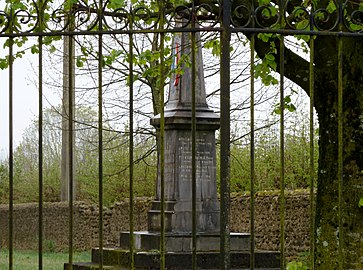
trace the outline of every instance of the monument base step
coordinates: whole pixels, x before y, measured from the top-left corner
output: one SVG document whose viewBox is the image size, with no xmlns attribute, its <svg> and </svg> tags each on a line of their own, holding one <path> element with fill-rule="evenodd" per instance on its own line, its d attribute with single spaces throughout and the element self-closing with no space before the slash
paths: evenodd
<svg viewBox="0 0 363 270">
<path fill-rule="evenodd" d="M 104 263 L 103 270 L 124 270 L 129 269 L 130 259 L 130 252 L 122 249 L 106 248 L 103 251 L 103 259 Z M 188 252 L 182 252 L 178 253 L 170 252 L 165 254 L 165 269 L 170 270 L 188 270 L 192 269 L 192 253 Z M 138 270 L 160 270 L 160 254 L 157 252 L 136 252 L 134 257 L 135 269 Z M 255 251 L 255 270 L 275 270 L 279 269 L 280 263 L 279 252 Z M 218 270 L 220 263 L 220 252 L 197 252 L 197 269 L 210 270 Z M 231 270 L 245 270 L 250 269 L 250 252 L 230 252 L 231 264 Z M 99 249 L 92 249 L 92 263 L 73 263 L 73 270 L 94 270 L 99 269 Z M 64 270 L 70 270 L 70 266 L 67 264 L 64 265 Z"/>
<path fill-rule="evenodd" d="M 169 252 L 165 254 L 165 267 L 169 270 L 185 270 L 192 269 L 192 252 Z M 103 249 L 103 259 L 105 265 L 112 265 L 118 269 L 127 268 L 130 263 L 130 253 L 128 250 L 118 249 Z M 155 270 L 160 269 L 160 254 L 156 251 L 150 251 L 146 252 L 136 252 L 134 257 L 135 269 L 142 269 Z M 279 269 L 280 263 L 279 252 L 259 251 L 255 251 L 255 269 Z M 218 269 L 220 264 L 220 252 L 197 252 L 197 268 L 207 270 Z M 246 251 L 244 252 L 230 252 L 231 265 L 231 269 L 248 269 L 250 265 L 250 253 Z M 97 264 L 99 261 L 99 249 L 92 249 L 92 262 Z"/>
<path fill-rule="evenodd" d="M 165 233 L 165 248 L 166 252 L 192 252 L 192 235 L 189 233 Z M 150 250 L 160 250 L 160 240 L 161 234 L 156 232 L 138 231 L 134 232 L 135 248 L 137 250 L 149 251 Z M 220 234 L 204 233 L 198 233 L 196 237 L 197 251 L 220 251 Z M 246 233 L 230 233 L 230 247 L 231 251 L 247 251 L 250 247 L 250 234 Z M 120 237 L 120 248 L 127 250 L 129 249 L 130 233 L 128 232 L 121 232 Z"/>
<path fill-rule="evenodd" d="M 74 263 L 73 266 L 73 270 L 97 270 L 99 269 L 99 265 L 94 263 Z M 130 268 L 114 266 L 105 266 L 104 265 L 103 270 L 130 270 Z M 281 268 L 253 268 L 256 270 L 278 270 Z M 149 268 L 137 268 L 136 266 L 135 270 L 152 270 Z M 232 269 L 235 270 L 250 270 L 250 268 L 239 268 L 237 269 Z M 65 270 L 70 270 L 70 268 L 67 263 Z M 207 270 L 220 270 L 220 268 L 215 268 L 213 269 L 204 269 Z M 172 269 L 166 268 L 166 270 L 174 270 Z"/>
</svg>

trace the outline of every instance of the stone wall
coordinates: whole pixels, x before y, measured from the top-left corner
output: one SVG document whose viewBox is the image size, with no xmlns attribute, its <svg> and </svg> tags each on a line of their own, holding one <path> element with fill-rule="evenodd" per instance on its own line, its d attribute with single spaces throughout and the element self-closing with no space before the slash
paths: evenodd
<svg viewBox="0 0 363 270">
<path fill-rule="evenodd" d="M 286 195 L 286 221 L 285 225 L 286 249 L 289 257 L 307 250 L 309 243 L 309 196 L 303 193 Z M 279 230 L 280 226 L 279 215 L 279 195 L 257 195 L 255 199 L 255 220 L 256 242 L 257 248 L 265 250 L 279 250 Z M 65 250 L 68 246 L 69 210 L 67 203 L 45 203 L 43 207 L 44 231 L 45 249 Z M 75 248 L 79 250 L 86 250 L 98 245 L 98 207 L 88 205 L 77 201 L 74 205 L 74 232 L 73 243 Z M 37 249 L 38 239 L 38 204 L 21 204 L 14 206 L 14 247 L 18 249 Z M 129 220 L 128 201 L 117 203 L 109 208 L 104 208 L 104 246 L 117 246 L 119 239 L 119 232 L 129 230 Z M 250 216 L 250 196 L 237 196 L 232 198 L 231 205 L 231 231 L 240 232 L 249 232 Z M 147 212 L 151 203 L 151 198 L 138 198 L 135 203 L 134 230 L 147 230 Z M 6 247 L 8 243 L 8 206 L 0 204 L 0 241 L 1 247 Z"/>
<path fill-rule="evenodd" d="M 285 245 L 287 257 L 295 256 L 309 249 L 310 213 L 310 196 L 305 193 L 295 194 L 287 194 L 286 198 L 285 217 Z M 271 194 L 260 194 L 255 197 L 255 222 L 256 248 L 263 250 L 279 250 L 280 236 L 280 196 L 276 193 L 275 195 Z M 231 207 L 231 231 L 237 231 L 250 232 L 250 196 L 237 196 L 232 198 Z"/>
</svg>

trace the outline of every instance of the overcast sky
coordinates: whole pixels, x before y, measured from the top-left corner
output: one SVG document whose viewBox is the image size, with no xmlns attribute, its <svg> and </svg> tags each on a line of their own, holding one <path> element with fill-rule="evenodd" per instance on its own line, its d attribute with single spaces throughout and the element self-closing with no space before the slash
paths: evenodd
<svg viewBox="0 0 363 270">
<path fill-rule="evenodd" d="M 13 107 L 14 143 L 16 147 L 20 141 L 24 130 L 31 122 L 38 113 L 38 92 L 35 85 L 30 81 L 38 75 L 32 70 L 31 63 L 36 61 L 37 57 L 38 56 L 28 55 L 22 59 L 19 59 L 15 61 L 13 69 Z M 0 70 L 0 151 L 0 157 L 2 158 L 6 155 L 8 155 L 9 135 L 9 69 L 4 70 Z M 8 52 L 1 47 L 0 50 L 0 58 L 4 58 Z M 2 45 L 4 40 L 0 39 Z"/>
</svg>

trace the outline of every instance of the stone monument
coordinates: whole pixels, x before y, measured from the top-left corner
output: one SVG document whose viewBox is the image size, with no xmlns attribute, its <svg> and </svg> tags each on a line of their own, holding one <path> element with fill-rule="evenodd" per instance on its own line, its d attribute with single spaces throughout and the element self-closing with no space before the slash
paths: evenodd
<svg viewBox="0 0 363 270">
<path fill-rule="evenodd" d="M 167 270 L 186 269 L 192 269 L 192 121 L 192 68 L 181 60 L 191 58 L 191 33 L 175 33 L 173 47 L 173 68 L 184 72 L 174 72 L 171 78 L 169 88 L 169 97 L 164 109 L 164 154 L 165 246 L 165 266 Z M 196 229 L 197 264 L 198 269 L 218 269 L 220 264 L 220 213 L 216 181 L 216 161 L 215 132 L 220 126 L 220 117 L 207 106 L 200 38 L 197 32 L 195 89 L 196 97 L 196 213 L 197 220 Z M 135 269 L 160 269 L 160 247 L 161 195 L 160 162 L 158 168 L 156 195 L 148 214 L 148 231 L 138 231 L 133 233 L 136 252 L 135 257 Z M 231 269 L 245 269 L 249 267 L 249 257 L 250 235 L 246 233 L 231 233 L 230 237 L 231 263 Z M 119 248 L 113 249 L 103 249 L 104 265 L 111 265 L 109 269 L 127 269 L 131 261 L 129 252 L 130 232 L 121 232 Z M 255 252 L 256 269 L 278 269 L 280 264 L 277 252 Z M 100 258 L 98 249 L 93 249 L 91 264 L 78 264 L 80 270 L 92 268 L 81 268 L 97 264 Z M 160 114 L 151 120 L 151 124 L 160 129 Z"/>
<path fill-rule="evenodd" d="M 191 59 L 190 33 L 178 33 L 174 35 L 173 58 L 173 70 L 184 70 L 182 75 L 176 72 L 171 77 L 169 88 L 169 97 L 165 107 L 165 139 L 164 143 L 165 159 L 164 173 L 165 177 L 165 186 L 166 216 L 166 231 L 176 233 L 192 233 L 192 134 L 191 130 L 192 124 L 192 83 L 192 69 L 186 67 L 186 63 L 181 62 L 181 59 Z M 196 80 L 195 84 L 196 100 L 196 170 L 197 232 L 210 233 L 219 232 L 219 204 L 217 196 L 216 177 L 216 165 L 215 132 L 219 127 L 219 116 L 209 109 L 206 100 L 206 96 L 200 39 L 197 39 L 196 50 Z M 156 198 L 149 213 L 149 231 L 160 231 L 160 174 L 158 174 Z M 158 129 L 160 125 L 160 115 L 151 120 L 151 124 Z"/>
<path fill-rule="evenodd" d="M 169 86 L 169 97 L 164 109 L 165 132 L 164 137 L 164 180 L 165 185 L 164 194 L 165 205 L 164 209 L 165 223 L 165 251 L 182 252 L 190 252 L 192 248 L 192 95 L 192 69 L 189 64 L 192 52 L 191 41 L 191 33 L 182 32 L 174 34 L 173 51 L 173 63 L 172 69 L 176 70 L 172 74 Z M 195 88 L 196 96 L 196 211 L 197 222 L 196 226 L 198 251 L 214 251 L 219 250 L 220 216 L 219 203 L 217 195 L 216 174 L 216 161 L 215 132 L 220 126 L 220 117 L 207 106 L 201 46 L 199 33 L 196 33 L 196 76 Z M 156 196 L 148 215 L 148 232 L 134 232 L 136 249 L 145 250 L 159 249 L 160 241 L 160 205 L 161 201 L 160 178 L 160 163 L 158 170 Z M 237 233 L 231 235 L 231 249 L 236 250 L 246 250 L 249 246 L 249 234 Z M 129 242 L 129 232 L 121 233 L 121 247 L 128 248 Z M 158 129 L 160 128 L 160 114 L 151 120 L 151 124 Z M 182 74 L 177 71 L 182 69 Z"/>
</svg>

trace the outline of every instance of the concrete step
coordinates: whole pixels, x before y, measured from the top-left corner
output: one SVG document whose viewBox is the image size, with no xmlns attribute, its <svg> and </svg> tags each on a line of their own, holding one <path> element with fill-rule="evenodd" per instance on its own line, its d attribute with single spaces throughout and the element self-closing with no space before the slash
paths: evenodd
<svg viewBox="0 0 363 270">
<path fill-rule="evenodd" d="M 72 270 L 93 270 L 100 269 L 98 263 L 86 262 L 75 262 L 77 263 L 73 263 L 73 265 Z M 105 266 L 104 264 L 103 269 L 104 270 L 122 270 L 122 268 L 115 266 Z M 65 262 L 64 266 L 64 270 L 70 270 L 71 268 L 69 264 Z"/>
<path fill-rule="evenodd" d="M 190 252 L 171 252 L 166 253 L 165 260 L 166 269 L 171 270 L 184 270 L 191 269 L 192 255 Z M 255 256 L 255 269 L 279 269 L 280 263 L 279 252 L 261 251 L 256 251 Z M 116 265 L 122 267 L 128 267 L 130 260 L 130 255 L 129 251 L 122 249 L 103 249 L 104 264 L 109 265 Z M 160 254 L 157 252 L 147 251 L 149 252 L 139 252 L 135 253 L 135 265 L 136 269 L 159 269 L 160 261 Z M 216 269 L 220 264 L 220 252 L 197 252 L 197 268 L 209 270 Z M 237 251 L 239 252 L 231 252 L 231 269 L 248 269 L 250 265 L 250 256 L 249 252 Z M 99 249 L 92 249 L 92 263 L 99 263 Z"/>
</svg>

